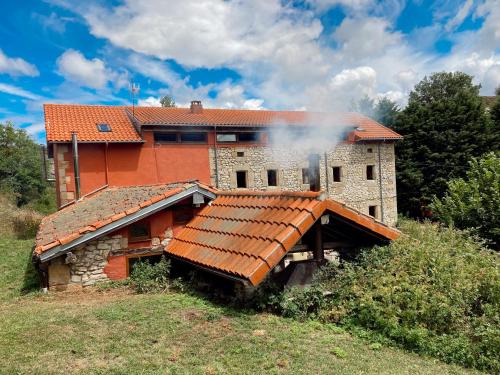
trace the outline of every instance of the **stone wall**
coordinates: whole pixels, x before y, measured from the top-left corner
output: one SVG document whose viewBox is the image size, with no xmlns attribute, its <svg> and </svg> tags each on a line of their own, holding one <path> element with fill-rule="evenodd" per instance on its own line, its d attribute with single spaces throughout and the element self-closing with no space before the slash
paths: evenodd
<svg viewBox="0 0 500 375">
<path fill-rule="evenodd" d="M 340 143 L 332 150 L 321 156 L 320 165 L 321 189 L 327 191 L 330 197 L 344 203 L 365 214 L 369 214 L 369 206 L 376 206 L 376 218 L 382 221 L 381 210 L 380 181 L 378 162 L 378 150 L 380 145 L 383 211 L 384 209 L 383 221 L 389 225 L 394 225 L 397 219 L 394 143 L 363 144 Z M 265 190 L 271 190 L 276 189 L 298 191 L 304 191 L 309 190 L 309 185 L 302 183 L 302 168 L 308 168 L 307 152 L 283 147 L 217 147 L 218 187 L 224 190 L 236 189 L 236 171 L 247 171 L 248 189 Z M 278 187 L 269 187 L 267 184 L 267 169 L 278 169 Z M 215 186 L 215 151 L 212 147 L 209 152 L 212 182 Z M 374 165 L 375 180 L 366 180 L 366 165 Z M 341 167 L 341 182 L 333 182 L 333 167 Z M 328 172 L 328 180 L 325 178 Z"/>
<path fill-rule="evenodd" d="M 70 170 L 72 170 L 72 157 L 70 151 L 69 153 L 70 146 L 66 144 L 57 144 L 57 152 L 55 156 L 57 159 L 57 169 L 56 173 L 57 179 L 57 186 L 59 190 L 60 204 L 61 206 L 73 201 L 75 198 L 75 194 L 72 182 L 72 171 L 70 174 Z"/>
</svg>

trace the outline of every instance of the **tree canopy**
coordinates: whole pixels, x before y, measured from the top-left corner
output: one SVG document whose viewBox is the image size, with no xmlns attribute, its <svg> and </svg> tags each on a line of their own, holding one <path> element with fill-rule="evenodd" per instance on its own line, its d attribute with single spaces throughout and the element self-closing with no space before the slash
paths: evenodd
<svg viewBox="0 0 500 375">
<path fill-rule="evenodd" d="M 24 130 L 16 128 L 8 121 L 5 125 L 0 123 L 0 189 L 6 190 L 15 194 L 18 205 L 22 205 L 38 198 L 44 193 L 46 186 L 42 170 L 41 152 L 39 147 L 29 136 Z"/>
<path fill-rule="evenodd" d="M 160 100 L 161 106 L 164 107 L 176 107 L 176 104 L 174 98 L 170 95 L 164 95 Z"/>
<path fill-rule="evenodd" d="M 427 206 L 435 195 L 439 198 L 443 196 L 448 186 L 448 180 L 465 176 L 469 161 L 474 157 L 478 157 L 488 151 L 498 149 L 498 135 L 495 135 L 494 126 L 483 106 L 479 93 L 480 86 L 473 84 L 471 76 L 460 72 L 451 73 L 441 72 L 425 78 L 415 86 L 414 90 L 410 93 L 407 107 L 401 112 L 394 124 L 394 130 L 403 135 L 404 139 L 396 144 L 396 158 L 398 201 L 398 208 L 400 212 L 416 216 L 421 215 L 422 208 Z"/>
</svg>

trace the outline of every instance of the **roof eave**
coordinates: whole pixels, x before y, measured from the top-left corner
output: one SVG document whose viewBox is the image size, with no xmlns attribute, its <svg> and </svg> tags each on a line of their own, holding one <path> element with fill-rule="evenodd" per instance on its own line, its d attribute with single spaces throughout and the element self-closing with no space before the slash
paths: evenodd
<svg viewBox="0 0 500 375">
<path fill-rule="evenodd" d="M 86 233 L 72 241 L 66 244 L 56 246 L 38 255 L 41 262 L 46 262 L 68 252 L 75 247 L 84 244 L 102 236 L 124 227 L 132 223 L 142 219 L 163 209 L 173 205 L 178 202 L 195 193 L 199 193 L 210 199 L 215 199 L 216 195 L 211 191 L 202 187 L 195 185 L 179 193 L 144 208 L 132 214 L 115 221 L 92 232 Z"/>
</svg>

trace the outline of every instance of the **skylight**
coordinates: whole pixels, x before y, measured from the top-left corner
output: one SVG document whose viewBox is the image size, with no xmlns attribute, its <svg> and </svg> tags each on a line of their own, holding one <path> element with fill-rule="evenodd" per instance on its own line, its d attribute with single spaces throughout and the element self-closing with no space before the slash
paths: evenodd
<svg viewBox="0 0 500 375">
<path fill-rule="evenodd" d="M 100 123 L 96 125 L 99 132 L 111 132 L 111 128 L 109 124 L 105 123 Z"/>
</svg>

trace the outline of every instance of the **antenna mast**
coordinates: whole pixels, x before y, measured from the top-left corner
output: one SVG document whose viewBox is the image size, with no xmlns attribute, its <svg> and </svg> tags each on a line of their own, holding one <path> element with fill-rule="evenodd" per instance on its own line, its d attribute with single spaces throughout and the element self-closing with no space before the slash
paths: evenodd
<svg viewBox="0 0 500 375">
<path fill-rule="evenodd" d="M 132 103 L 133 115 L 135 118 L 135 94 L 139 92 L 140 88 L 140 85 L 136 84 L 132 81 L 131 80 L 130 86 L 130 90 L 132 99 Z"/>
</svg>

